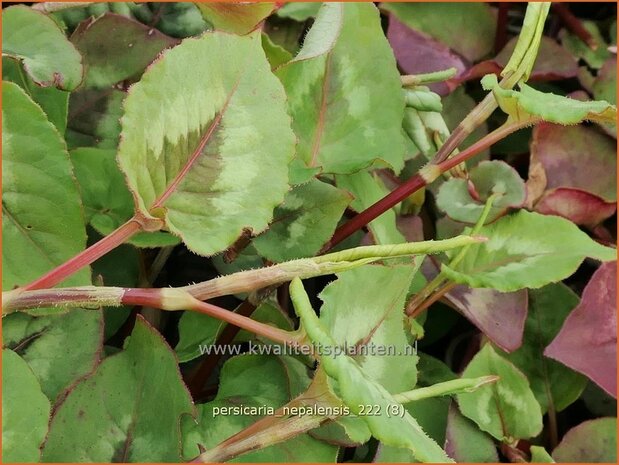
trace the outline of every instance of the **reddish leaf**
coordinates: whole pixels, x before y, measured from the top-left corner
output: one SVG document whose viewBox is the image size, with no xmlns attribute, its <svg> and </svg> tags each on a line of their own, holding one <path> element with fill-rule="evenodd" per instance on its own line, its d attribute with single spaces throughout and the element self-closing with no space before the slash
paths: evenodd
<svg viewBox="0 0 619 465">
<path fill-rule="evenodd" d="M 528 180 L 527 184 L 529 208 L 534 208 L 541 212 L 561 215 L 579 224 L 595 225 L 613 214 L 617 198 L 615 174 L 617 165 L 614 140 L 593 127 L 579 126 L 564 126 L 542 123 L 534 129 Z"/>
<path fill-rule="evenodd" d="M 564 188 L 558 188 L 546 192 L 535 206 L 535 210 L 543 214 L 561 216 L 568 219 L 577 224 L 593 227 L 597 225 L 614 214 L 616 210 L 616 203 L 612 203 L 606 202 L 599 197 L 584 191 L 576 189 Z"/>
<path fill-rule="evenodd" d="M 492 289 L 478 288 L 473 289 L 466 286 L 457 286 L 445 295 L 447 300 L 455 306 L 457 310 L 461 313 L 483 332 L 494 344 L 509 352 L 517 349 L 521 346 L 528 306 L 528 295 L 526 290 L 504 293 Z"/>
<path fill-rule="evenodd" d="M 616 397 L 616 387 L 617 383 L 615 370 L 617 354 L 616 347 L 617 342 L 616 329 L 616 286 L 617 274 L 616 270 L 617 262 L 609 262 L 602 265 L 594 274 L 584 290 L 581 302 L 568 317 L 558 335 L 546 349 L 544 354 L 586 375 L 610 394 Z"/>
<path fill-rule="evenodd" d="M 445 297 L 449 304 L 470 321 L 496 345 L 507 352 L 512 352 L 521 346 L 528 309 L 528 294 L 526 289 L 514 292 L 506 293 L 487 288 L 470 288 L 464 285 L 458 285 L 448 292 Z M 437 270 L 435 265 L 427 259 L 423 265 L 422 269 L 425 276 L 430 279 L 436 276 Z"/>
<path fill-rule="evenodd" d="M 394 15 L 390 13 L 387 36 L 399 66 L 407 74 L 418 74 L 444 70 L 452 67 L 457 69 L 458 74 L 464 72 L 467 67 L 464 60 L 446 46 L 426 35 L 410 28 L 398 20 Z M 434 91 L 443 94 L 448 93 L 449 89 L 445 83 L 438 83 L 431 86 Z"/>
</svg>

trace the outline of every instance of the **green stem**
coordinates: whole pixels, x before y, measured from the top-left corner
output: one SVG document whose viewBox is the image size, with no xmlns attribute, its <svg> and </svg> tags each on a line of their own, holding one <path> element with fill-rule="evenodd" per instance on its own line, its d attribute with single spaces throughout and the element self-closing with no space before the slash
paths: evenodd
<svg viewBox="0 0 619 465">
<path fill-rule="evenodd" d="M 393 397 L 399 403 L 404 404 L 429 398 L 472 392 L 487 384 L 494 383 L 498 381 L 500 377 L 493 375 L 476 378 L 461 378 L 435 384 L 431 386 L 421 388 L 417 388 L 410 391 L 394 394 Z"/>
</svg>

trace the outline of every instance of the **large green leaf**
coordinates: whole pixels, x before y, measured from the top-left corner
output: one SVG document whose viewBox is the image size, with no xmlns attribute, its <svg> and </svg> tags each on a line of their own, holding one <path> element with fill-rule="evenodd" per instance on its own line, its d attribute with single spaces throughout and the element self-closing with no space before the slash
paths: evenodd
<svg viewBox="0 0 619 465">
<path fill-rule="evenodd" d="M 91 18 L 80 23 L 71 36 L 71 41 L 83 56 L 86 72 L 84 86 L 101 89 L 106 88 L 126 79 L 136 77 L 153 61 L 162 50 L 176 45 L 179 41 L 163 34 L 156 29 L 120 15 L 107 13 L 96 18 Z"/>
<path fill-rule="evenodd" d="M 513 291 L 524 288 L 537 288 L 564 279 L 573 274 L 586 257 L 604 261 L 616 260 L 616 250 L 596 243 L 571 222 L 559 217 L 542 215 L 521 210 L 517 213 L 500 219 L 494 223 L 481 228 L 479 235 L 488 237 L 487 242 L 471 245 L 465 256 L 455 270 L 444 264 L 441 269 L 449 279 L 461 284 L 466 284 L 472 287 L 489 287 L 505 292 Z"/>
<path fill-rule="evenodd" d="M 381 28 L 379 13 L 374 5 L 369 3 L 324 3 L 313 26 L 308 33 L 302 49 L 294 59 L 276 71 L 286 89 L 295 132 L 299 139 L 296 156 L 299 163 L 294 169 L 299 171 L 301 166 L 319 168 L 325 172 L 345 174 L 357 171 L 377 161 L 392 167 L 398 173 L 403 166 L 404 144 L 400 128 L 404 107 L 403 95 L 394 57 Z M 302 177 L 293 170 L 294 178 Z"/>
<path fill-rule="evenodd" d="M 552 457 L 556 462 L 581 463 L 617 463 L 617 417 L 613 418 L 599 418 L 584 422 L 567 432 L 560 443 L 552 452 Z"/>
<path fill-rule="evenodd" d="M 44 87 L 53 86 L 67 90 L 72 90 L 78 86 L 82 80 L 83 69 L 80 54 L 70 42 L 53 19 L 42 13 L 24 5 L 18 5 L 4 9 L 2 15 L 2 49 L 3 56 L 9 56 L 21 60 L 26 71 L 36 83 Z"/>
<path fill-rule="evenodd" d="M 458 395 L 458 401 L 462 414 L 474 421 L 480 428 L 500 440 L 524 439 L 536 436 L 542 429 L 542 415 L 540 407 L 534 395 L 524 374 L 508 361 L 496 353 L 490 344 L 486 344 L 474 357 L 462 374 L 463 379 L 491 375 L 499 376 L 500 380 L 487 389 L 481 389 L 474 392 Z"/>
<path fill-rule="evenodd" d="M 365 373 L 358 363 L 349 356 L 342 354 L 334 355 L 335 347 L 339 345 L 330 334 L 314 312 L 300 280 L 296 277 L 291 284 L 291 296 L 297 313 L 310 340 L 322 348 L 321 365 L 329 376 L 337 381 L 337 391 L 352 413 L 359 415 L 364 405 L 376 406 L 380 415 L 361 415 L 374 437 L 388 445 L 411 450 L 417 459 L 424 461 L 449 462 L 450 460 L 442 449 L 431 439 L 423 431 L 415 419 L 398 404 L 384 387 Z M 399 412 L 388 417 L 388 412 L 394 413 L 395 409 Z"/>
<path fill-rule="evenodd" d="M 407 355 L 406 350 L 411 348 L 405 334 L 403 309 L 412 278 L 416 268 L 410 265 L 387 266 L 367 265 L 337 275 L 338 279 L 326 287 L 320 295 L 323 304 L 320 311 L 320 320 L 337 344 L 349 351 L 359 349 L 359 354 L 351 353 L 351 358 L 355 359 L 366 374 L 378 382 L 391 393 L 403 392 L 411 389 L 415 386 L 417 374 L 416 364 L 419 358 L 411 352 Z M 390 353 L 377 353 L 376 348 L 388 349 Z M 368 352 L 362 352 L 365 346 Z M 399 376 L 392 376 L 395 371 Z"/>
<path fill-rule="evenodd" d="M 561 283 L 547 285 L 541 289 L 529 291 L 529 308 L 524 333 L 522 346 L 517 350 L 503 356 L 514 364 L 527 376 L 532 390 L 541 406 L 544 413 L 550 408 L 556 411 L 561 411 L 579 398 L 587 383 L 587 378 L 563 365 L 544 356 L 543 352 L 560 330 L 566 317 L 578 303 L 579 299 L 568 287 Z"/>
<path fill-rule="evenodd" d="M 617 108 L 607 101 L 582 101 L 550 93 L 541 92 L 523 83 L 519 84 L 520 91 L 504 89 L 499 85 L 496 75 L 486 75 L 482 80 L 483 87 L 487 90 L 492 90 L 501 109 L 515 121 L 524 122 L 529 121 L 533 118 L 540 118 L 545 121 L 565 125 L 571 125 L 580 123 L 584 121 L 593 121 L 601 123 L 614 123 L 617 117 Z"/>
<path fill-rule="evenodd" d="M 2 191 L 3 242 L 2 259 L 3 263 L 2 284 L 5 290 L 24 285 L 77 254 L 86 246 L 86 236 L 79 194 L 64 141 L 43 112 L 20 87 L 13 83 L 3 81 Z M 85 269 L 66 280 L 68 284 L 79 285 L 90 284 L 89 270 Z"/>
<path fill-rule="evenodd" d="M 379 177 L 366 171 L 360 171 L 350 175 L 340 175 L 336 176 L 336 182 L 339 187 L 348 191 L 355 197 L 351 205 L 356 211 L 361 212 L 388 194 L 389 190 L 385 186 Z M 376 244 L 392 244 L 405 242 L 405 238 L 398 230 L 396 223 L 396 213 L 394 209 L 389 209 L 375 219 L 368 223 L 368 227 Z"/>
<path fill-rule="evenodd" d="M 193 252 L 209 256 L 228 247 L 246 227 L 258 233 L 267 227 L 275 206 L 282 201 L 287 190 L 287 165 L 294 150 L 294 136 L 290 128 L 290 119 L 285 110 L 285 96 L 282 86 L 272 74 L 263 52 L 259 33 L 241 37 L 212 31 L 196 39 L 187 39 L 180 45 L 164 53 L 145 73 L 140 82 L 131 88 L 125 102 L 125 113 L 121 121 L 123 130 L 117 158 L 135 198 L 138 214 L 165 227 L 180 237 Z"/>
<path fill-rule="evenodd" d="M 82 199 L 84 206 L 85 219 L 96 231 L 105 236 L 127 221 L 133 215 L 133 199 L 126 185 L 125 180 L 117 165 L 114 150 L 84 147 L 72 151 L 70 155 L 74 168 L 76 177 L 81 189 Z M 175 245 L 180 242 L 178 238 L 166 232 L 160 231 L 138 233 L 127 242 L 140 247 L 159 247 Z"/>
<path fill-rule="evenodd" d="M 254 240 L 254 246 L 260 255 L 272 261 L 276 262 L 314 256 L 332 235 L 346 207 L 350 202 L 350 196 L 345 192 L 319 180 L 314 179 L 309 182 L 293 188 L 286 196 L 283 203 L 275 209 L 273 220 L 268 230 Z"/>
<path fill-rule="evenodd" d="M 199 405 L 197 423 L 186 417 L 182 424 L 184 454 L 187 459 L 195 457 L 200 453 L 199 446 L 211 448 L 274 411 L 307 388 L 310 380 L 307 374 L 307 368 L 300 362 L 290 357 L 284 357 L 261 355 L 244 355 L 231 358 L 224 366 L 221 373 L 219 389 L 215 399 L 207 403 Z M 241 456 L 231 462 L 254 462 L 274 463 L 279 462 L 334 462 L 338 448 L 312 438 L 305 433 L 294 438 Z"/>
<path fill-rule="evenodd" d="M 49 119 L 56 127 L 60 134 L 64 134 L 67 123 L 67 118 L 69 97 L 70 93 L 53 87 L 42 87 L 38 85 L 27 75 L 23 69 L 23 65 L 18 60 L 8 57 L 3 57 L 2 62 L 2 76 L 3 80 L 14 82 L 22 87 L 26 92 L 43 110 Z"/>
<path fill-rule="evenodd" d="M 40 458 L 40 447 L 47 432 L 50 412 L 50 402 L 42 392 L 38 381 L 27 363 L 13 351 L 5 349 L 2 353 L 2 463 L 27 462 L 38 462 Z"/>
<path fill-rule="evenodd" d="M 62 315 L 51 315 L 43 317 L 34 317 L 21 312 L 4 317 L 2 332 L 4 346 L 18 353 L 28 363 L 39 380 L 44 393 L 53 401 L 59 394 L 77 379 L 92 371 L 100 359 L 102 342 L 102 313 L 97 310 L 74 309 Z M 74 350 L 68 349 L 75 346 Z"/>
<path fill-rule="evenodd" d="M 433 3 L 429 2 L 411 3 L 405 2 L 401 3 L 382 3 L 381 8 L 393 13 L 398 19 L 411 28 L 426 34 L 437 40 L 471 61 L 476 61 L 491 52 L 494 44 L 494 36 L 496 28 L 496 21 L 489 5 L 482 3 L 453 3 L 445 2 Z"/>
<path fill-rule="evenodd" d="M 261 2 L 240 4 L 219 2 L 194 2 L 202 14 L 203 18 L 213 26 L 215 30 L 228 32 L 236 34 L 246 34 L 257 28 L 260 22 L 270 15 L 275 8 L 275 4 L 270 2 Z"/>
<path fill-rule="evenodd" d="M 179 462 L 181 458 L 179 425 L 181 414 L 194 414 L 194 408 L 188 392 L 183 384 L 175 357 L 161 336 L 139 316 L 125 350 L 104 360 L 93 374 L 75 386 L 56 410 L 43 451 L 42 460 L 52 462 Z"/>
</svg>

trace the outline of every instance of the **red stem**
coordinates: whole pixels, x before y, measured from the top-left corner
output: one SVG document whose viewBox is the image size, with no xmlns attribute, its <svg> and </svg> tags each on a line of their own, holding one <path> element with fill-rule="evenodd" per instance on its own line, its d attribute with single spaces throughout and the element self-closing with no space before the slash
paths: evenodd
<svg viewBox="0 0 619 465">
<path fill-rule="evenodd" d="M 589 46 L 592 50 L 596 50 L 598 46 L 597 42 L 589 32 L 583 25 L 583 24 L 570 10 L 567 6 L 561 3 L 554 3 L 552 6 L 561 20 L 567 28 Z"/>
<path fill-rule="evenodd" d="M 142 229 L 140 223 L 134 218 L 132 218 L 107 236 L 56 268 L 34 281 L 24 287 L 25 290 L 33 290 L 49 288 L 53 287 L 68 277 L 82 268 L 90 264 L 110 251 L 117 247 Z"/>
<path fill-rule="evenodd" d="M 495 54 L 499 53 L 507 43 L 507 35 L 508 13 L 511 6 L 509 2 L 500 2 L 498 6 L 497 25 L 495 37 L 495 44 L 494 46 Z"/>
</svg>

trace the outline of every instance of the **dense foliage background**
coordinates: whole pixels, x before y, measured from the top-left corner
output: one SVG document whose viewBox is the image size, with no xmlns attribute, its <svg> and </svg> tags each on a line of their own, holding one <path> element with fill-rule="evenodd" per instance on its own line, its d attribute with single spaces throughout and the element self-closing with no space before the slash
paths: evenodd
<svg viewBox="0 0 619 465">
<path fill-rule="evenodd" d="M 26 285 L 109 234 L 139 211 L 156 232 L 142 231 L 66 281 L 62 286 L 177 287 L 321 253 L 337 228 L 405 182 L 429 162 L 459 123 L 488 94 L 479 81 L 485 74 L 499 74 L 509 60 L 522 26 L 526 3 L 390 3 L 346 5 L 315 22 L 321 3 L 214 5 L 186 3 L 98 3 L 55 11 L 3 4 L 3 291 Z M 55 308 L 3 315 L 3 461 L 185 462 L 216 446 L 265 415 L 214 415 L 219 408 L 242 405 L 277 409 L 299 395 L 329 403 L 327 374 L 346 392 L 343 371 L 350 370 L 350 386 L 370 377 L 392 394 L 456 379 L 498 375 L 502 380 L 469 393 L 406 402 L 407 413 L 453 460 L 467 462 L 525 461 L 616 462 L 616 267 L 602 247 L 616 244 L 616 124 L 590 122 L 569 126 L 542 122 L 512 133 L 462 166 L 405 199 L 332 249 L 450 238 L 475 225 L 492 193 L 499 193 L 479 234 L 492 238 L 487 249 L 478 243 L 435 289 L 428 284 L 457 253 L 402 259 L 303 280 L 312 305 L 337 344 L 416 346 L 417 355 L 354 357 L 364 376 L 345 365 L 317 369 L 310 357 L 248 354 L 250 348 L 274 343 L 198 312 L 167 312 L 145 305 L 64 310 Z M 616 105 L 616 5 L 611 3 L 553 4 L 528 84 L 535 89 L 581 100 L 604 100 Z M 440 457 L 430 448 L 393 447 L 389 426 L 397 420 L 381 417 L 372 425 L 344 417 L 310 429 L 280 422 L 267 431 L 267 447 L 239 457 L 236 461 L 315 462 L 415 461 Z M 312 341 L 319 333 L 291 302 L 288 285 L 210 299 L 213 304 L 290 332 L 299 326 L 299 315 Z M 220 130 L 203 146 L 205 154 L 182 188 L 167 195 L 176 154 L 189 155 L 213 122 L 227 111 Z M 459 146 L 461 151 L 503 124 L 506 114 L 498 109 Z M 400 77 L 450 69 L 456 72 L 404 90 Z M 507 271 L 497 246 L 524 258 Z M 527 255 L 545 247 L 559 259 L 547 262 Z M 200 352 L 212 346 L 233 348 L 224 354 Z M 294 438 L 277 436 L 299 428 Z M 484 269 L 488 255 L 492 264 L 498 271 Z"/>
</svg>

